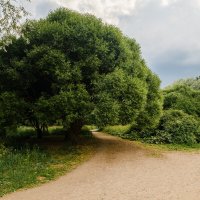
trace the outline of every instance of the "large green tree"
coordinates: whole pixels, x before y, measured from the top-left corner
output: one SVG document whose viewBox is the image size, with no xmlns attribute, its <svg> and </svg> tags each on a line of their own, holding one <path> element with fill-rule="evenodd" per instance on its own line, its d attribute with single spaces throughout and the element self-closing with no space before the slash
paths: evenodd
<svg viewBox="0 0 200 200">
<path fill-rule="evenodd" d="M 11 109 L 20 115 L 16 120 L 10 121 L 10 123 L 3 123 L 2 126 L 14 127 L 24 124 L 30 124 L 36 129 L 40 138 L 48 125 L 55 123 L 56 120 L 61 119 L 69 137 L 75 137 L 79 133 L 82 126 L 87 123 L 94 123 L 100 126 L 104 126 L 110 124 L 126 124 L 131 123 L 136 124 L 140 123 L 138 119 L 142 112 L 152 110 L 159 110 L 161 98 L 159 94 L 159 80 L 147 67 L 141 56 L 139 45 L 132 39 L 125 37 L 118 28 L 103 23 L 100 19 L 88 14 L 83 15 L 76 12 L 61 8 L 49 14 L 46 19 L 42 19 L 38 21 L 28 21 L 22 28 L 23 37 L 17 38 L 13 38 L 13 43 L 6 47 L 6 51 L 0 51 L 0 86 L 1 100 L 0 98 L 1 119 L 9 119 L 13 117 L 6 114 Z M 156 123 L 160 115 L 160 112 L 152 112 L 145 117 Z M 15 106 L 16 102 L 20 105 L 24 106 Z"/>
</svg>

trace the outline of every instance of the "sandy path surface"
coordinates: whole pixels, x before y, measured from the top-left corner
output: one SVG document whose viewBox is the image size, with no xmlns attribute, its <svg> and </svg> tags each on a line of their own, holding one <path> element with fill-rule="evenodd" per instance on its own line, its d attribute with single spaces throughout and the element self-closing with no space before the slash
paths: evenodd
<svg viewBox="0 0 200 200">
<path fill-rule="evenodd" d="M 180 153 L 175 152 L 165 153 L 160 157 L 152 157 L 147 150 L 143 150 L 139 147 L 130 142 L 111 136 L 100 133 L 93 133 L 97 139 L 97 152 L 89 161 L 83 164 L 68 174 L 55 181 L 46 184 L 39 187 L 13 193 L 2 198 L 0 198 L 2 200 L 174 200 L 178 199 L 183 200 L 200 200 L 200 154 L 194 153 Z"/>
</svg>

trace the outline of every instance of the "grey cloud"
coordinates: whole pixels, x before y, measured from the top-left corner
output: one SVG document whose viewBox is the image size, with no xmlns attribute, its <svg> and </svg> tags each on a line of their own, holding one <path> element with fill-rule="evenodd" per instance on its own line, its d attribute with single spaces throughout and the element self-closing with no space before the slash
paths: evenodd
<svg viewBox="0 0 200 200">
<path fill-rule="evenodd" d="M 143 55 L 148 64 L 152 69 L 155 72 L 160 76 L 164 86 L 180 78 L 191 76 L 195 76 L 200 74 L 200 28 L 199 24 L 200 16 L 200 9 L 197 0 L 188 1 L 186 0 L 180 0 L 172 2 L 168 6 L 164 6 L 157 0 L 151 0 L 143 6 L 138 8 L 136 13 L 131 16 L 121 16 L 119 25 L 124 32 L 131 37 L 133 37 L 141 44 Z"/>
<path fill-rule="evenodd" d="M 26 8 L 31 14 L 30 18 L 38 19 L 41 18 L 46 17 L 48 13 L 52 10 L 54 10 L 59 7 L 60 7 L 59 3 L 55 0 L 42 0 L 44 1 L 37 0 L 33 0 L 29 3 L 26 2 L 25 5 Z"/>
<path fill-rule="evenodd" d="M 60 6 L 56 3 L 57 2 L 51 1 L 45 0 L 47 1 L 43 1 L 36 6 L 36 16 L 39 17 L 44 17 L 50 12 L 48 11 L 54 10 Z"/>
<path fill-rule="evenodd" d="M 176 80 L 178 79 L 185 78 L 195 77 L 200 75 L 200 67 L 199 63 L 190 63 L 192 64 L 185 62 L 185 61 L 187 57 L 190 57 L 190 53 L 185 51 L 177 50 L 173 50 L 175 51 L 166 52 L 162 55 L 157 60 L 153 61 L 154 67 L 153 66 L 153 71 L 159 75 L 162 81 L 162 87 L 164 87 L 172 83 Z"/>
</svg>

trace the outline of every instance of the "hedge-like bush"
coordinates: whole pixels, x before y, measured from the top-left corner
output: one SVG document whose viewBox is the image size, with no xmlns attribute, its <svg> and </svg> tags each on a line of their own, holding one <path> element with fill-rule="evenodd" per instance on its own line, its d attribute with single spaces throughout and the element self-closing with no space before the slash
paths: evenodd
<svg viewBox="0 0 200 200">
<path fill-rule="evenodd" d="M 171 110 L 166 110 L 160 120 L 159 127 L 158 125 L 157 129 L 152 132 L 151 136 L 146 138 L 147 141 L 154 143 L 165 143 L 184 144 L 188 144 L 188 145 L 196 143 L 200 141 L 199 132 L 200 132 L 198 119 L 197 121 L 196 118 L 192 116 L 187 114 L 180 110 L 176 110 L 170 109 Z"/>
</svg>

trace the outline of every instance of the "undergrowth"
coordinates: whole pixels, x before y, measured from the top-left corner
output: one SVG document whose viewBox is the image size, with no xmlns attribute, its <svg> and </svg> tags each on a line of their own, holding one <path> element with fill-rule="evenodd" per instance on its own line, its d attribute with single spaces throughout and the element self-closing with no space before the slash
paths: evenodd
<svg viewBox="0 0 200 200">
<path fill-rule="evenodd" d="M 111 135 L 121 137 L 121 138 L 131 140 L 136 142 L 136 143 L 145 147 L 152 148 L 160 150 L 173 151 L 196 151 L 200 150 L 200 143 L 193 144 L 187 145 L 189 144 L 156 144 L 148 143 L 148 140 L 144 138 L 144 139 L 136 137 L 133 135 L 129 134 L 130 125 L 122 126 L 123 125 L 118 125 L 116 126 L 108 126 L 104 127 L 102 131 Z"/>
<path fill-rule="evenodd" d="M 91 134 L 85 130 L 83 134 L 84 136 L 87 132 L 87 140 L 85 136 L 83 137 L 79 144 L 72 144 L 69 142 L 63 141 L 64 137 L 60 135 L 55 135 L 55 133 L 59 133 L 60 127 L 56 127 L 50 128 L 52 134 L 39 141 L 35 138 L 30 138 L 29 134 L 34 135 L 33 129 L 25 127 L 21 127 L 18 131 L 16 139 L 9 143 L 5 143 L 1 140 L 0 147 L 0 197 L 8 193 L 13 192 L 19 189 L 27 188 L 50 181 L 61 175 L 62 175 L 76 167 L 77 165 L 87 159 L 91 154 L 93 150 L 93 144 Z M 25 135 L 28 140 L 24 139 Z"/>
</svg>

